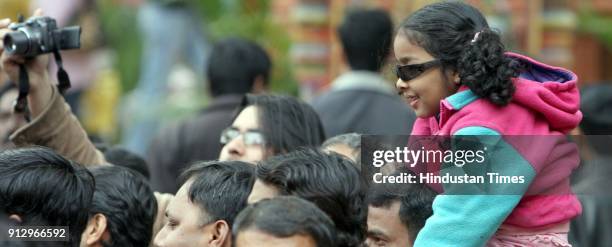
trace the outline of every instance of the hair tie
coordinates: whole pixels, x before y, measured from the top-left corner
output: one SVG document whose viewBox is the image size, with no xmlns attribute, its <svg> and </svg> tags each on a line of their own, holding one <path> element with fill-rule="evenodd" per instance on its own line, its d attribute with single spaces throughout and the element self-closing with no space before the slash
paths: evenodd
<svg viewBox="0 0 612 247">
<path fill-rule="evenodd" d="M 482 32 L 482 30 L 477 32 L 476 32 L 472 40 L 471 41 L 472 44 L 476 42 L 477 41 L 479 36 Z"/>
</svg>

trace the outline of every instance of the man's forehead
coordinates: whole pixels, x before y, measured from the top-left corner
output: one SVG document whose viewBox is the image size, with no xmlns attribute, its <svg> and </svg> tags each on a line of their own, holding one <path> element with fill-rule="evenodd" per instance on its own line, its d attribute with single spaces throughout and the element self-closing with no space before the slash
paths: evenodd
<svg viewBox="0 0 612 247">
<path fill-rule="evenodd" d="M 392 228 L 402 225 L 399 214 L 399 209 L 401 204 L 398 200 L 388 205 L 379 207 L 375 207 L 370 205 L 368 209 L 368 233 L 373 234 L 387 236 L 392 232 Z"/>
<path fill-rule="evenodd" d="M 379 236 L 389 237 L 388 226 L 387 226 L 390 214 L 389 208 L 380 208 L 370 207 L 368 210 L 367 228 L 368 235 L 372 235 Z"/>
<path fill-rule="evenodd" d="M 192 183 L 192 179 L 190 179 L 182 185 L 179 189 L 175 195 L 170 201 L 167 207 L 165 212 L 168 217 L 176 218 L 182 215 L 181 211 L 185 209 L 191 203 L 188 196 L 188 192 L 190 188 Z"/>
<path fill-rule="evenodd" d="M 368 211 L 368 218 L 374 220 L 381 220 L 385 221 L 392 218 L 394 219 L 398 219 L 399 221 L 399 213 L 400 203 L 398 202 L 394 202 L 389 205 L 378 207 L 377 207 L 370 205 Z"/>
<path fill-rule="evenodd" d="M 246 107 L 241 111 L 232 124 L 232 126 L 237 128 L 241 131 L 245 131 L 248 129 L 257 129 L 259 126 L 258 121 L 259 123 L 258 114 L 258 109 L 255 105 L 251 105 Z"/>
<path fill-rule="evenodd" d="M 297 234 L 282 238 L 277 237 L 267 233 L 257 230 L 252 229 L 248 229 L 238 234 L 237 239 L 237 246 L 248 246 L 254 244 L 261 244 L 265 243 L 267 247 L 268 246 L 281 246 L 285 247 L 306 246 L 316 246 L 316 242 L 311 236 L 302 234 Z"/>
</svg>

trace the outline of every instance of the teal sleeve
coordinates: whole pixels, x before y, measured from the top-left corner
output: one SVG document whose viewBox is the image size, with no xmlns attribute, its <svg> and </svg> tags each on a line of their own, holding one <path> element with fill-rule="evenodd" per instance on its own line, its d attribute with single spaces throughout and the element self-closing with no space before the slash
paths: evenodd
<svg viewBox="0 0 612 247">
<path fill-rule="evenodd" d="M 483 175 L 488 182 L 488 173 L 496 173 L 509 176 L 523 176 L 525 182 L 514 184 L 502 184 L 488 183 L 475 185 L 471 184 L 443 184 L 444 193 L 436 197 L 432 205 L 433 213 L 417 236 L 414 246 L 484 246 L 506 218 L 519 202 L 535 176 L 535 172 L 530 164 L 509 144 L 505 142 L 498 132 L 488 128 L 480 127 L 469 127 L 458 130 L 453 136 L 453 151 L 468 146 L 477 149 L 482 149 L 486 147 L 487 152 L 486 161 L 481 164 L 473 164 L 467 163 L 461 167 L 453 165 L 444 165 L 439 175 L 448 173 L 452 175 Z M 462 138 L 473 140 L 470 142 L 458 141 L 454 139 L 466 140 Z M 478 143 L 478 145 L 465 145 L 465 143 Z"/>
</svg>

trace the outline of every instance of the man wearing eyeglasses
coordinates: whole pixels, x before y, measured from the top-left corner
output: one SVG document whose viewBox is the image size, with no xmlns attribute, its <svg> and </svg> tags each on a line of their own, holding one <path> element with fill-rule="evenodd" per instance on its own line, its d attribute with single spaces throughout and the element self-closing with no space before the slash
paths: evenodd
<svg viewBox="0 0 612 247">
<path fill-rule="evenodd" d="M 241 160 L 246 162 L 255 163 L 265 159 L 266 155 L 265 145 L 265 139 L 262 132 L 258 128 L 258 114 L 259 110 L 254 106 L 250 106 L 241 111 L 234 121 L 232 125 L 224 130 L 221 135 L 220 142 L 224 146 L 230 143 L 234 146 L 232 153 L 227 152 L 223 152 L 219 155 L 221 160 Z"/>
<path fill-rule="evenodd" d="M 332 137 L 340 134 L 351 133 L 389 135 L 409 135 L 416 117 L 413 111 L 398 97 L 392 84 L 379 74 L 388 56 L 392 39 L 393 25 L 387 12 L 382 10 L 362 10 L 349 11 L 337 31 L 342 44 L 345 57 L 351 69 L 337 78 L 331 83 L 330 90 L 314 100 L 312 104 L 320 116 L 328 136 Z"/>
<path fill-rule="evenodd" d="M 230 126 L 223 131 L 220 141 L 224 146 L 219 156 L 219 160 L 237 160 L 254 164 L 271 156 L 289 152 L 305 147 L 314 148 L 319 147 L 325 139 L 325 133 L 318 115 L 310 105 L 292 96 L 278 95 L 247 95 L 240 106 L 240 111 Z"/>
</svg>

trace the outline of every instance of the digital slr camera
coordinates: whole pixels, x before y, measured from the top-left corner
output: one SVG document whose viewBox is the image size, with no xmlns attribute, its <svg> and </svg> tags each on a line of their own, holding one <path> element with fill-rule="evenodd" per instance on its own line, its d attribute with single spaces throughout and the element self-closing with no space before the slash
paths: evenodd
<svg viewBox="0 0 612 247">
<path fill-rule="evenodd" d="M 54 52 L 56 50 L 76 49 L 80 47 L 80 38 L 81 28 L 76 26 L 59 29 L 54 19 L 49 17 L 32 17 L 24 22 L 11 24 L 9 27 L 13 31 L 6 34 L 3 41 L 5 52 L 14 55 L 20 55 L 29 58 L 37 56 L 42 54 Z"/>
</svg>

